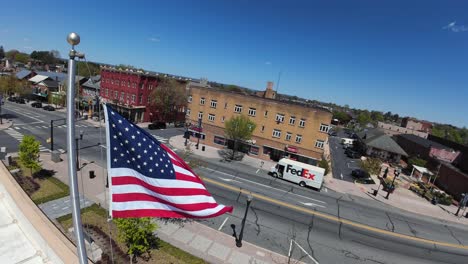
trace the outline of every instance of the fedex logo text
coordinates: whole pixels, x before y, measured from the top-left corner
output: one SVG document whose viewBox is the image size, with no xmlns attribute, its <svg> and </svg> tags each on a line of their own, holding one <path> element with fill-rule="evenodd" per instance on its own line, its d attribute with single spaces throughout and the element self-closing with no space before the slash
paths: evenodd
<svg viewBox="0 0 468 264">
<path fill-rule="evenodd" d="M 314 180 L 315 174 L 310 173 L 309 170 L 305 169 L 303 169 L 297 170 L 292 167 L 292 165 L 287 165 L 286 170 L 286 172 L 309 179 Z"/>
</svg>

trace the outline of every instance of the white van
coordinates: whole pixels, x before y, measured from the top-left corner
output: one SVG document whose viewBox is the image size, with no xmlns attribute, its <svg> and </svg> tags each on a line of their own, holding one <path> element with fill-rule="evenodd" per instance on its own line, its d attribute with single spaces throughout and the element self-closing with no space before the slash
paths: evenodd
<svg viewBox="0 0 468 264">
<path fill-rule="evenodd" d="M 341 140 L 341 144 L 346 145 L 353 145 L 353 144 L 355 140 L 356 139 L 346 138 L 342 138 Z"/>
<path fill-rule="evenodd" d="M 318 189 L 322 186 L 325 169 L 319 167 L 304 163 L 284 158 L 279 161 L 275 167 L 272 167 L 270 173 L 275 177 L 276 177 L 299 184 L 302 187 L 309 186 Z"/>
</svg>

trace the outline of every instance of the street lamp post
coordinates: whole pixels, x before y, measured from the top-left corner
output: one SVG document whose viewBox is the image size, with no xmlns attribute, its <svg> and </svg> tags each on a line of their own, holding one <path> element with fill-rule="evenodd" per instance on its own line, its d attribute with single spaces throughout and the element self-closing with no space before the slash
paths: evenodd
<svg viewBox="0 0 468 264">
<path fill-rule="evenodd" d="M 385 198 L 388 199 L 390 195 L 391 191 L 395 189 L 394 187 L 394 183 L 396 179 L 400 173 L 400 170 L 398 169 L 394 171 L 394 176 L 392 182 L 390 186 L 391 189 L 388 189 L 387 194 Z"/>
<path fill-rule="evenodd" d="M 252 201 L 253 197 L 253 196 L 249 194 L 247 197 L 247 204 L 243 220 L 242 219 L 242 223 L 241 230 L 239 236 L 236 240 L 236 246 L 238 247 L 242 247 L 242 245 L 243 233 L 247 216 L 251 201 Z"/>
<path fill-rule="evenodd" d="M 467 194 L 463 193 L 461 195 L 462 197 L 459 203 L 459 205 L 456 213 L 454 214 L 457 216 L 458 216 L 461 209 L 461 208 L 465 206 L 466 202 L 468 199 L 467 200 L 468 192 Z"/>
<path fill-rule="evenodd" d="M 388 166 L 384 172 L 384 176 L 383 174 L 382 179 L 380 179 L 380 182 L 378 187 L 376 191 L 375 189 L 373 195 L 376 196 L 377 196 L 379 190 L 383 180 L 384 179 L 387 177 L 388 171 Z M 381 169 L 380 169 L 379 174 L 380 176 L 380 173 Z"/>
<path fill-rule="evenodd" d="M 80 137 L 75 139 L 76 141 L 76 166 L 78 171 L 80 170 L 79 155 L 79 140 L 80 142 L 83 138 L 83 133 L 85 132 L 81 131 L 80 132 Z"/>
</svg>

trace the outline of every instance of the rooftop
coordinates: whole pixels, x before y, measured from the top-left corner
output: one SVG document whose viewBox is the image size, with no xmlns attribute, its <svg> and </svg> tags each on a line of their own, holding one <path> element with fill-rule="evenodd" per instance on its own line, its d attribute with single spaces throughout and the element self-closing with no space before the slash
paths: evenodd
<svg viewBox="0 0 468 264">
<path fill-rule="evenodd" d="M 393 153 L 399 154 L 404 156 L 408 156 L 408 154 L 389 136 L 384 133 L 384 132 L 377 129 L 371 129 L 373 130 L 364 131 L 357 134 L 366 145 L 378 149 L 384 150 Z"/>
<path fill-rule="evenodd" d="M 440 149 L 452 150 L 451 149 L 451 148 L 436 142 L 432 141 L 428 139 L 422 138 L 418 136 L 411 134 L 400 134 L 402 135 L 398 135 L 398 136 L 413 142 L 426 148 L 434 147 Z"/>
</svg>

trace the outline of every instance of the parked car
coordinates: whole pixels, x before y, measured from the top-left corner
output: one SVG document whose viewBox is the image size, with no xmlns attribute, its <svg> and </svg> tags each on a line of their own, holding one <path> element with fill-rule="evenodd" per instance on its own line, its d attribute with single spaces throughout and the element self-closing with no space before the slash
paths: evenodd
<svg viewBox="0 0 468 264">
<path fill-rule="evenodd" d="M 55 108 L 54 107 L 50 105 L 47 105 L 43 107 L 44 110 L 49 111 L 55 111 Z"/>
<path fill-rule="evenodd" d="M 345 153 L 348 157 L 352 159 L 356 159 L 361 158 L 361 155 L 356 151 L 349 148 L 347 149 L 346 149 Z"/>
<path fill-rule="evenodd" d="M 148 125 L 148 129 L 152 130 L 155 129 L 165 129 L 166 127 L 166 123 L 164 122 L 156 122 L 152 123 Z"/>
<path fill-rule="evenodd" d="M 11 102 L 15 102 L 16 101 L 16 97 L 12 96 L 10 96 L 10 98 L 9 96 L 7 100 Z"/>
<path fill-rule="evenodd" d="M 16 101 L 14 102 L 21 104 L 25 104 L 26 102 L 24 98 L 16 98 Z"/>
<path fill-rule="evenodd" d="M 354 178 L 361 179 L 367 179 L 371 178 L 368 172 L 365 171 L 361 169 L 357 169 L 353 170 L 351 174 Z"/>
<path fill-rule="evenodd" d="M 41 102 L 33 102 L 31 105 L 32 107 L 37 108 L 42 108 L 43 107 Z"/>
</svg>

